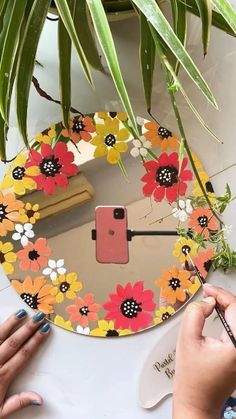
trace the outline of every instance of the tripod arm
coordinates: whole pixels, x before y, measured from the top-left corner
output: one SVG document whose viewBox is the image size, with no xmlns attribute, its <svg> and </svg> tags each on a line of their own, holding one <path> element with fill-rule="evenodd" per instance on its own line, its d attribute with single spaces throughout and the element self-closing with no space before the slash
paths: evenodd
<svg viewBox="0 0 236 419">
<path fill-rule="evenodd" d="M 137 236 L 177 236 L 179 235 L 176 230 L 172 230 L 154 231 L 146 230 L 148 231 L 143 231 L 127 230 L 127 240 L 130 241 L 132 240 L 132 237 Z"/>
</svg>

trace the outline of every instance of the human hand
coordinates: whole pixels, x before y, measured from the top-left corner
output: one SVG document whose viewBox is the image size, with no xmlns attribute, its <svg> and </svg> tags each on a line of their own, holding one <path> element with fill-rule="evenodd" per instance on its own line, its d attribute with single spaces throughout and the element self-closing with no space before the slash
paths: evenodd
<svg viewBox="0 0 236 419">
<path fill-rule="evenodd" d="M 220 288 L 205 284 L 204 287 L 204 300 L 201 302 L 194 302 L 188 305 L 184 315 L 178 339 L 176 357 L 176 368 L 174 384 L 173 405 L 173 419 L 181 419 L 185 417 L 189 419 L 219 419 L 222 406 L 226 400 L 236 388 L 236 350 L 226 332 L 224 330 L 219 340 L 203 336 L 202 332 L 206 318 L 212 313 L 216 302 L 220 305 L 225 314 L 225 317 L 235 337 L 236 335 L 236 297 L 230 293 Z"/>
<path fill-rule="evenodd" d="M 40 346 L 46 339 L 50 331 L 50 324 L 44 322 L 45 313 L 39 312 L 32 318 L 24 321 L 27 317 L 27 313 L 23 308 L 0 325 L 0 418 L 7 418 L 12 414 L 23 409 L 28 406 L 33 405 L 37 406 L 42 405 L 43 401 L 41 397 L 36 392 L 26 392 L 14 395 L 8 398 L 6 396 L 9 387 L 17 376 L 24 368 Z"/>
</svg>

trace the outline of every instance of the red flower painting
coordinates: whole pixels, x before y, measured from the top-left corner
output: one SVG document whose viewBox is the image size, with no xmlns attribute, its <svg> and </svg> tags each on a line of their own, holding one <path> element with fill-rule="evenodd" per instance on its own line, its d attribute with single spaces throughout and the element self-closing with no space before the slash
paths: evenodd
<svg viewBox="0 0 236 419">
<path fill-rule="evenodd" d="M 138 331 L 138 330 L 147 328 L 152 322 L 153 318 L 152 313 L 156 306 L 153 300 L 154 294 L 152 290 L 143 290 L 143 281 L 138 281 L 133 286 L 130 282 L 124 286 L 117 284 L 116 293 L 109 294 L 110 300 L 103 305 L 104 309 L 108 311 L 105 317 L 105 320 L 114 320 L 115 329 L 130 329 L 134 332 Z"/>
<path fill-rule="evenodd" d="M 194 262 L 197 267 L 201 273 L 204 278 L 206 278 L 209 271 L 212 265 L 212 260 L 214 255 L 214 251 L 213 248 L 211 248 L 206 251 L 202 251 L 198 253 L 197 257 L 194 258 Z"/>
<path fill-rule="evenodd" d="M 48 261 L 48 256 L 49 256 L 51 252 L 51 248 L 48 247 L 47 242 L 45 238 L 39 238 L 34 242 L 36 243 L 29 242 L 22 250 L 18 251 L 17 255 L 19 260 L 19 267 L 23 270 L 29 270 L 29 269 L 35 272 L 38 272 L 42 267 L 47 265 Z"/>
<path fill-rule="evenodd" d="M 143 191 L 144 195 L 149 197 L 153 195 L 154 199 L 158 202 L 162 201 L 165 197 L 170 202 L 176 201 L 179 195 L 184 197 L 187 187 L 186 181 L 192 181 L 193 175 L 191 170 L 185 170 L 188 162 L 188 158 L 184 157 L 182 163 L 180 171 L 179 170 L 179 158 L 177 152 L 170 153 L 172 154 L 162 153 L 158 160 L 152 160 L 144 163 L 144 166 L 148 172 L 140 179 L 146 184 L 143 187 Z"/>
<path fill-rule="evenodd" d="M 31 149 L 28 162 L 26 163 L 26 167 L 38 166 L 40 170 L 40 174 L 32 177 L 35 181 L 37 185 L 37 189 L 42 189 L 47 194 L 53 194 L 55 191 L 55 186 L 64 187 L 68 187 L 68 176 L 72 176 L 77 174 L 77 166 L 73 163 L 74 159 L 74 154 L 70 151 L 69 152 L 66 144 L 62 142 L 58 142 L 53 149 L 50 144 L 42 144 L 41 153 L 33 149 Z"/>
<path fill-rule="evenodd" d="M 207 239 L 208 239 L 211 231 L 216 231 L 219 227 L 217 219 L 209 208 L 199 207 L 194 210 L 190 216 L 189 227 L 191 227 L 195 232 L 200 233 Z"/>
<path fill-rule="evenodd" d="M 66 309 L 66 313 L 67 311 L 70 315 L 70 321 L 77 322 L 80 326 L 84 327 L 88 326 L 89 322 L 98 320 L 98 311 L 100 310 L 101 306 L 94 301 L 94 295 L 90 293 L 89 293 L 84 296 L 84 298 L 80 297 L 77 297 L 74 301 L 75 304 L 67 306 Z"/>
</svg>

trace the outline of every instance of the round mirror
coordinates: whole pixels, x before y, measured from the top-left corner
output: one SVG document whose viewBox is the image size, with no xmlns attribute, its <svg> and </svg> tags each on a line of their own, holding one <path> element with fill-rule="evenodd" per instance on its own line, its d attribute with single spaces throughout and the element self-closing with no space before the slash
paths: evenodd
<svg viewBox="0 0 236 419">
<path fill-rule="evenodd" d="M 193 172 L 188 156 L 184 155 L 178 139 L 167 129 L 156 122 L 137 119 L 140 138 L 136 140 L 126 114 L 113 112 L 99 112 L 91 115 L 79 115 L 71 119 L 68 131 L 61 122 L 48 128 L 33 139 L 30 149 L 22 151 L 11 164 L 1 184 L 0 205 L 0 258 L 3 269 L 8 276 L 14 289 L 31 308 L 44 311 L 52 322 L 68 330 L 91 336 L 110 337 L 128 335 L 150 328 L 161 323 L 173 315 L 196 293 L 200 286 L 192 262 L 196 265 L 205 279 L 215 250 L 208 238 L 218 230 L 218 221 L 212 213 Z M 196 155 L 192 152 L 191 156 L 209 199 L 214 201 L 215 195 L 208 176 Z"/>
</svg>

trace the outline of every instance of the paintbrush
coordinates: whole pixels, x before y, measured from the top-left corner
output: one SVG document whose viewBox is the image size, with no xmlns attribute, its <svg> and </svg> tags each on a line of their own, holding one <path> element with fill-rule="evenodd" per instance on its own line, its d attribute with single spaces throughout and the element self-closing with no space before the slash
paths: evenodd
<svg viewBox="0 0 236 419">
<path fill-rule="evenodd" d="M 215 309 L 225 329 L 235 348 L 236 348 L 236 340 L 230 327 L 226 320 L 219 304 L 216 301 L 215 308 Z M 206 282 L 204 278 L 201 273 L 197 267 L 194 263 L 190 255 L 188 254 L 189 259 L 194 269 L 201 284 L 204 285 Z"/>
</svg>

